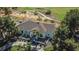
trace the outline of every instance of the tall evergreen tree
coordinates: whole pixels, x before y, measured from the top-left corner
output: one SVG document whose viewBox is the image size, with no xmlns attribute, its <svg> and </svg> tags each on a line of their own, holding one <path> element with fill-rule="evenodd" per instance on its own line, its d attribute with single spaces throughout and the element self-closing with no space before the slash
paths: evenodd
<svg viewBox="0 0 79 59">
<path fill-rule="evenodd" d="M 14 24 L 14 20 L 13 22 L 12 19 L 8 16 L 4 17 L 0 17 L 0 38 L 2 38 L 4 42 L 10 41 L 11 38 L 15 37 L 18 32 L 18 27 L 17 29 L 15 22 Z M 0 43 L 1 44 L 3 44 L 3 42 Z"/>
<path fill-rule="evenodd" d="M 53 44 L 54 46 L 54 50 L 59 50 L 63 51 L 64 50 L 69 50 L 67 51 L 72 50 L 78 50 L 79 48 L 79 43 L 75 41 L 78 40 L 73 36 L 77 35 L 75 33 L 77 32 L 78 34 L 79 26 L 79 10 L 77 9 L 73 9 L 75 10 L 70 10 L 70 12 L 67 12 L 66 16 L 62 22 L 61 21 L 61 25 L 57 30 L 54 35 L 54 40 Z M 77 30 L 77 31 L 76 32 L 76 30 Z"/>
</svg>

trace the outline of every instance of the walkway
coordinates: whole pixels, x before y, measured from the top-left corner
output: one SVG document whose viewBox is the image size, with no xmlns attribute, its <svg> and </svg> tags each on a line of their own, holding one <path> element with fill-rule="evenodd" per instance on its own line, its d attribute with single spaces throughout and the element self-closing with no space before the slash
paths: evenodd
<svg viewBox="0 0 79 59">
<path fill-rule="evenodd" d="M 60 23 L 60 21 L 53 19 L 49 17 L 48 17 L 42 13 L 40 12 L 38 12 L 38 14 L 46 18 L 47 19 L 52 20 L 58 23 Z"/>
</svg>

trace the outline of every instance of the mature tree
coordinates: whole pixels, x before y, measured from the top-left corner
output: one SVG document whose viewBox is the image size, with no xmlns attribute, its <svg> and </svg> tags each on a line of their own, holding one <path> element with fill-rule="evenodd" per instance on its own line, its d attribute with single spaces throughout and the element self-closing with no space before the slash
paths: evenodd
<svg viewBox="0 0 79 59">
<path fill-rule="evenodd" d="M 0 10 L 4 11 L 5 16 L 6 15 L 9 15 L 11 13 L 11 9 L 13 8 L 9 7 L 0 7 Z"/>
<path fill-rule="evenodd" d="M 54 47 L 54 50 L 69 50 L 67 51 L 72 50 L 78 50 L 79 48 L 79 44 L 77 40 L 76 42 L 77 39 L 73 36 L 76 36 L 75 32 L 76 33 L 77 32 L 78 33 L 79 28 L 78 30 L 79 26 L 79 10 L 75 9 L 73 10 L 69 10 L 71 11 L 67 13 L 65 18 L 61 23 L 61 25 L 54 34 L 54 39 L 53 43 Z M 76 32 L 76 30 L 77 30 L 77 31 Z"/>
<path fill-rule="evenodd" d="M 14 24 L 14 20 L 13 22 L 12 19 L 8 16 L 4 17 L 0 17 L 0 38 L 4 39 L 2 40 L 6 42 L 8 41 L 12 38 L 15 37 L 18 32 L 18 27 L 17 29 L 15 22 Z"/>
<path fill-rule="evenodd" d="M 47 10 L 45 14 L 47 15 L 51 15 L 51 10 Z"/>
<path fill-rule="evenodd" d="M 14 10 L 17 10 L 19 8 L 17 7 L 10 7 Z"/>
<path fill-rule="evenodd" d="M 70 10 L 70 12 L 68 12 L 65 18 L 64 24 L 67 26 L 68 26 L 69 29 L 71 34 L 70 35 L 74 36 L 74 35 L 77 29 L 78 31 L 79 29 L 79 10 L 77 9 L 73 9 L 75 10 Z"/>
</svg>

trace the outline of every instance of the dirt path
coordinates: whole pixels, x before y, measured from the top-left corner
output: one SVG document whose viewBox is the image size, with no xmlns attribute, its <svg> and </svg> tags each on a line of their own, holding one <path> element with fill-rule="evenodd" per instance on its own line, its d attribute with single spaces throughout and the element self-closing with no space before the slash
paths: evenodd
<svg viewBox="0 0 79 59">
<path fill-rule="evenodd" d="M 48 17 L 42 13 L 40 12 L 37 13 L 44 17 L 50 20 L 52 20 L 58 23 L 60 23 L 60 21 L 53 19 L 49 17 Z"/>
</svg>

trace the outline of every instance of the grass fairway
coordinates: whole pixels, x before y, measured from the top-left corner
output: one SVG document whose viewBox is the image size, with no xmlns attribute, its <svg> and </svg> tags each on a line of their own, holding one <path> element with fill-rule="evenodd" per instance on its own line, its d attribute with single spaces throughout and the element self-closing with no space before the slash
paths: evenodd
<svg viewBox="0 0 79 59">
<path fill-rule="evenodd" d="M 57 19 L 62 20 L 63 20 L 66 14 L 66 12 L 70 11 L 72 9 L 79 9 L 79 8 L 69 7 L 70 8 L 66 7 L 56 7 L 58 8 L 53 7 L 55 8 L 51 8 L 49 9 L 53 12 L 52 13 Z"/>
</svg>

